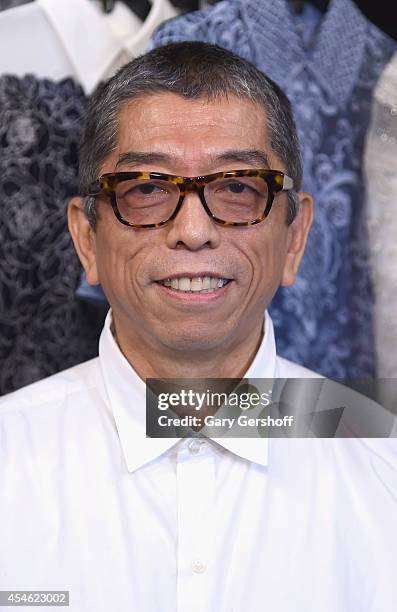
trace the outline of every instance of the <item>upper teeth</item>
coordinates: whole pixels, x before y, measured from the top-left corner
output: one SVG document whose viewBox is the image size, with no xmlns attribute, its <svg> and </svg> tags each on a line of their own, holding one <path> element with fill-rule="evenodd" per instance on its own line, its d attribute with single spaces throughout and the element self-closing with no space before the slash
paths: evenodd
<svg viewBox="0 0 397 612">
<path fill-rule="evenodd" d="M 227 283 L 227 279 L 216 277 L 211 277 L 208 276 L 204 277 L 195 277 L 191 278 L 187 277 L 168 279 L 161 281 L 163 285 L 177 290 L 186 291 L 191 291 L 212 290 L 223 287 Z"/>
</svg>

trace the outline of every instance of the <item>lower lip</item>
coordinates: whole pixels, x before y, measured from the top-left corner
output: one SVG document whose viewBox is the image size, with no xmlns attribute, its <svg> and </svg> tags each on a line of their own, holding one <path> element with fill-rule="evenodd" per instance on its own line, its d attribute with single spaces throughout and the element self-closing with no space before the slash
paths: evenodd
<svg viewBox="0 0 397 612">
<path fill-rule="evenodd" d="M 229 281 L 226 285 L 213 291 L 208 293 L 194 292 L 185 292 L 167 287 L 159 283 L 155 283 L 162 293 L 163 294 L 177 301 L 192 304 L 196 303 L 199 304 L 216 302 L 224 297 L 232 285 L 232 281 Z"/>
</svg>

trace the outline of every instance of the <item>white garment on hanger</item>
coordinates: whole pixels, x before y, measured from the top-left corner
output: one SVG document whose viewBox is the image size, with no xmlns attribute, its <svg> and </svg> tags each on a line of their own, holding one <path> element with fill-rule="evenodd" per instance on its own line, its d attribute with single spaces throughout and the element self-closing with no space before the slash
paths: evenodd
<svg viewBox="0 0 397 612">
<path fill-rule="evenodd" d="M 91 93 L 100 81 L 108 77 L 119 67 L 133 57 L 145 51 L 146 46 L 155 28 L 164 20 L 178 15 L 168 0 L 151 0 L 152 7 L 144 23 L 122 2 L 116 2 L 113 12 L 107 15 L 102 12 L 99 2 L 88 0 L 34 0 L 36 1 L 0 13 L 0 74 L 7 73 L 22 77 L 26 74 L 33 74 L 38 78 L 46 78 L 57 80 L 68 77 L 73 77 L 80 83 L 87 94 Z"/>
<path fill-rule="evenodd" d="M 168 0 L 150 0 L 152 5 L 151 9 L 142 26 L 136 36 L 130 36 L 125 39 L 124 46 L 132 58 L 144 52 L 147 48 L 150 40 L 156 28 L 163 22 L 176 16 L 178 12 Z"/>
<path fill-rule="evenodd" d="M 365 168 L 367 184 L 367 218 L 376 308 L 374 321 L 375 327 L 377 362 L 377 373 L 380 378 L 397 378 L 397 167 L 397 52 L 383 72 L 376 87 L 373 108 L 371 125 L 367 137 L 365 156 Z"/>
</svg>

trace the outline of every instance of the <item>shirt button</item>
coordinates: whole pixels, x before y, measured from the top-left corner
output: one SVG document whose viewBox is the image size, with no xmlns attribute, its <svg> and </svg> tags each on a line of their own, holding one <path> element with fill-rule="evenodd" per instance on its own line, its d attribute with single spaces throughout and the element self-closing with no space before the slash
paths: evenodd
<svg viewBox="0 0 397 612">
<path fill-rule="evenodd" d="M 203 444 L 199 441 L 195 439 L 194 439 L 189 442 L 188 447 L 189 450 L 192 455 L 196 455 L 200 452 L 201 444 Z"/>
<path fill-rule="evenodd" d="M 205 564 L 199 560 L 194 560 L 191 565 L 192 567 L 193 572 L 198 573 L 203 573 L 205 572 L 207 568 L 206 564 Z"/>
</svg>

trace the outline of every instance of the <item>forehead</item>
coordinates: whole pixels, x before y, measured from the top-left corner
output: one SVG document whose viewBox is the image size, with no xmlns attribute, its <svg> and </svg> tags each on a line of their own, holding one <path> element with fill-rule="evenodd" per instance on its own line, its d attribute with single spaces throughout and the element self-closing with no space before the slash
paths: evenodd
<svg viewBox="0 0 397 612">
<path fill-rule="evenodd" d="M 234 96 L 210 101 L 204 98 L 194 99 L 187 99 L 173 93 L 163 93 L 156 95 L 148 96 L 126 103 L 120 110 L 116 151 L 111 155 L 113 159 L 128 151 L 141 150 L 160 152 L 190 163 L 201 160 L 206 156 L 215 156 L 220 152 L 230 149 L 255 149 L 262 150 L 269 156 L 271 150 L 267 132 L 265 111 L 261 106 L 247 99 L 240 99 Z"/>
</svg>

